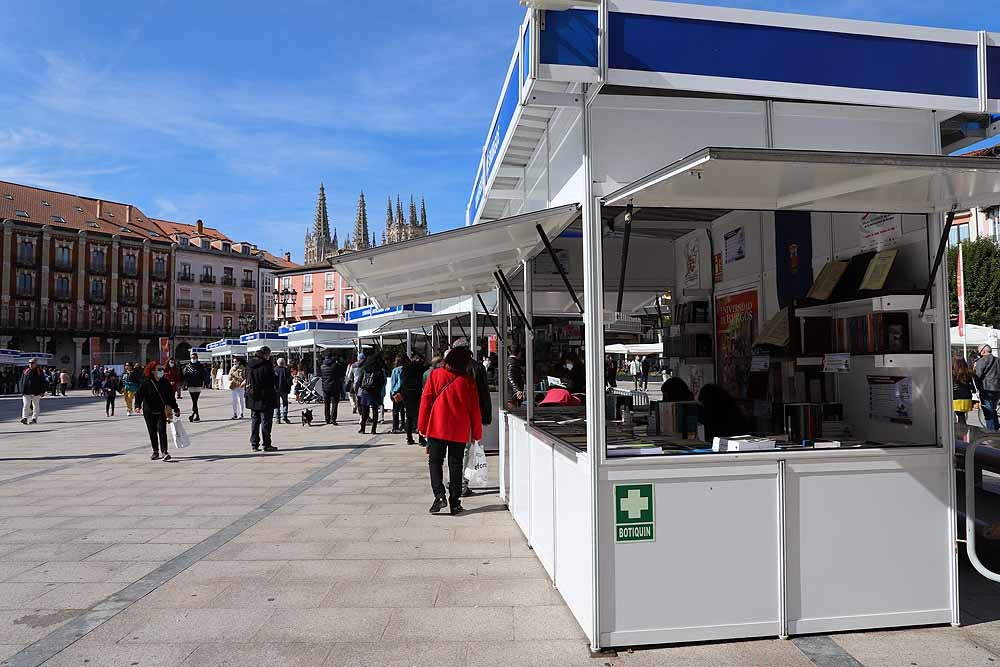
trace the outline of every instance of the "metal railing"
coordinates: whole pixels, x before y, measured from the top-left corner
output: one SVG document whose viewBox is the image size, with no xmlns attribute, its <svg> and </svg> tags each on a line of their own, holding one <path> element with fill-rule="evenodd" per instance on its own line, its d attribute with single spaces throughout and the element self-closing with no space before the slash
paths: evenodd
<svg viewBox="0 0 1000 667">
<path fill-rule="evenodd" d="M 178 282 L 194 282 L 194 273 L 178 272 L 177 277 Z"/>
<path fill-rule="evenodd" d="M 23 267 L 33 267 L 36 265 L 37 261 L 34 255 L 28 255 L 18 253 L 16 260 L 16 265 Z"/>
<path fill-rule="evenodd" d="M 182 299 L 178 298 L 176 302 L 178 308 L 187 309 L 194 309 L 194 299 Z"/>
<path fill-rule="evenodd" d="M 101 275 L 106 275 L 108 271 L 106 264 L 98 264 L 91 262 L 88 267 L 88 272 L 92 274 Z"/>
<path fill-rule="evenodd" d="M 56 259 L 53 266 L 58 271 L 72 271 L 74 267 L 74 264 L 72 260 L 64 260 Z"/>
<path fill-rule="evenodd" d="M 151 273 L 151 279 L 159 281 L 166 281 L 168 278 L 168 272 L 165 270 L 156 270 L 154 269 Z"/>
<path fill-rule="evenodd" d="M 231 276 L 222 276 L 221 281 L 222 286 L 236 286 L 236 278 Z"/>
<path fill-rule="evenodd" d="M 252 313 L 256 312 L 256 308 L 255 304 L 249 303 L 244 303 L 240 305 L 240 311 L 243 313 Z"/>
<path fill-rule="evenodd" d="M 199 276 L 199 282 L 203 284 L 216 284 L 217 281 L 214 275 L 203 274 Z"/>
<path fill-rule="evenodd" d="M 256 287 L 256 281 L 252 279 L 243 279 L 241 283 L 241 287 L 248 289 L 252 289 Z"/>
<path fill-rule="evenodd" d="M 212 301 L 200 300 L 199 303 L 199 310 L 215 310 L 216 306 L 216 302 Z"/>
<path fill-rule="evenodd" d="M 236 312 L 236 304 L 231 302 L 223 302 L 220 309 L 224 312 Z"/>
</svg>

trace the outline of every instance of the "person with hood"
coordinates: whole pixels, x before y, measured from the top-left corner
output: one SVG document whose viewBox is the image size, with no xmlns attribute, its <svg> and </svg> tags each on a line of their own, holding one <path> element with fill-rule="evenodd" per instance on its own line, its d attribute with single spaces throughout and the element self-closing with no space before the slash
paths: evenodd
<svg viewBox="0 0 1000 667">
<path fill-rule="evenodd" d="M 181 395 L 181 375 L 179 366 L 174 358 L 169 358 L 165 370 L 165 377 L 171 386 L 172 390 L 178 399 Z"/>
<path fill-rule="evenodd" d="M 211 386 L 210 370 L 209 367 L 201 363 L 197 353 L 191 353 L 190 362 L 184 366 L 181 376 L 184 387 L 188 392 L 192 402 L 191 413 L 189 416 L 189 422 L 200 421 L 200 414 L 198 408 L 198 400 L 203 389 L 207 386 Z"/>
<path fill-rule="evenodd" d="M 279 450 L 271 444 L 271 435 L 274 412 L 278 404 L 276 375 L 271 360 L 271 349 L 265 345 L 259 349 L 248 362 L 245 378 L 246 405 L 251 411 L 251 428 L 250 443 L 253 451 L 260 451 L 262 444 L 264 452 L 271 452 Z"/>
<path fill-rule="evenodd" d="M 166 423 L 180 414 L 172 384 L 165 378 L 165 370 L 159 362 L 150 361 L 143 372 L 144 378 L 135 395 L 135 411 L 143 415 L 152 448 L 151 460 L 158 460 L 162 457 L 164 461 L 170 461 L 171 457 L 168 452 Z"/>
<path fill-rule="evenodd" d="M 289 395 L 292 389 L 293 383 L 292 375 L 287 365 L 287 359 L 284 357 L 279 357 L 277 361 L 277 365 L 274 370 L 278 403 L 276 403 L 276 409 L 278 410 L 277 423 L 285 422 L 283 423 L 290 424 L 288 417 L 289 403 Z"/>
<path fill-rule="evenodd" d="M 998 431 L 997 405 L 1000 398 L 1000 362 L 994 354 L 990 345 L 984 344 L 979 348 L 980 357 L 975 363 L 973 369 L 974 382 L 980 397 L 982 415 L 985 429 L 989 431 Z"/>
<path fill-rule="evenodd" d="M 482 438 L 482 417 L 479 397 L 474 377 L 468 371 L 472 356 L 468 347 L 453 347 L 445 357 L 443 367 L 432 371 L 423 391 L 418 422 L 419 431 L 428 439 L 430 479 L 434 500 L 429 512 L 436 513 L 448 505 L 453 516 L 465 511 L 461 504 L 463 477 L 462 463 L 466 445 L 471 440 L 476 441 Z M 448 498 L 446 501 L 442 467 L 446 456 L 448 460 L 449 475 Z"/>
<path fill-rule="evenodd" d="M 376 352 L 365 359 L 358 372 L 360 377 L 357 381 L 359 410 L 361 411 L 361 425 L 359 433 L 364 433 L 369 419 L 372 427 L 371 435 L 377 434 L 378 410 L 384 400 L 387 381 L 386 372 L 381 352 Z"/>
<path fill-rule="evenodd" d="M 419 434 L 417 426 L 420 406 L 420 401 L 424 383 L 423 379 L 426 367 L 420 354 L 415 352 L 408 362 L 402 367 L 401 376 L 401 391 L 405 408 L 405 429 L 407 437 L 407 444 L 412 445 L 417 444 L 413 437 L 414 432 L 418 432 L 420 446 L 426 446 L 424 436 Z"/>
<path fill-rule="evenodd" d="M 361 369 L 367 359 L 365 352 L 360 352 L 357 357 L 356 361 L 351 365 L 348 375 L 349 393 L 350 399 L 354 408 L 354 413 L 359 415 L 359 422 L 360 424 L 361 407 L 358 400 L 358 396 L 360 392 Z"/>
<path fill-rule="evenodd" d="M 233 413 L 232 420 L 243 419 L 245 410 L 244 388 L 245 380 L 245 369 L 243 359 L 236 358 L 230 371 L 229 376 L 229 388 L 231 393 Z"/>
<path fill-rule="evenodd" d="M 125 364 L 122 379 L 122 393 L 126 406 L 127 416 L 134 415 L 134 397 L 141 384 L 142 369 L 130 362 Z M 137 380 L 135 376 L 138 369 L 140 379 Z"/>
<path fill-rule="evenodd" d="M 28 367 L 23 371 L 20 381 L 20 389 L 22 396 L 22 414 L 21 423 L 25 425 L 29 424 L 36 424 L 38 419 L 41 400 L 45 392 L 45 375 L 33 357 L 29 362 Z"/>
<path fill-rule="evenodd" d="M 346 368 L 341 360 L 334 358 L 332 354 L 327 353 L 323 361 L 319 373 L 324 396 L 324 408 L 325 424 L 338 426 L 337 420 L 339 404 L 343 390 L 344 379 L 346 374 Z"/>
<path fill-rule="evenodd" d="M 586 372 L 583 364 L 574 352 L 570 352 L 565 355 L 563 366 L 559 374 L 566 378 L 567 382 L 566 388 L 572 393 L 577 394 L 582 394 L 586 392 Z"/>
<path fill-rule="evenodd" d="M 392 433 L 396 434 L 403 433 L 405 429 L 406 413 L 406 407 L 402 390 L 402 375 L 404 367 L 409 361 L 405 354 L 401 354 L 397 358 L 390 376 L 390 383 L 389 395 L 392 402 L 392 416 L 393 420 Z"/>
</svg>

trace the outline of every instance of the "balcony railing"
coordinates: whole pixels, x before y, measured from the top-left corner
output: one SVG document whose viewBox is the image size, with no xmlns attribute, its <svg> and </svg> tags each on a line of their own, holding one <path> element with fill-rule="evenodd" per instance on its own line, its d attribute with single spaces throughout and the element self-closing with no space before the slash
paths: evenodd
<svg viewBox="0 0 1000 667">
<path fill-rule="evenodd" d="M 187 282 L 189 283 L 194 281 L 194 274 L 185 272 L 178 272 L 177 277 L 177 282 Z"/>
<path fill-rule="evenodd" d="M 183 309 L 194 309 L 194 299 L 182 299 L 180 298 L 176 300 L 177 307 Z"/>
<path fill-rule="evenodd" d="M 256 306 L 251 303 L 244 303 L 240 305 L 240 311 L 243 313 L 256 313 Z"/>
<path fill-rule="evenodd" d="M 166 307 L 167 303 L 165 296 L 154 296 L 151 300 L 151 305 L 154 307 L 159 307 L 161 308 Z"/>
<path fill-rule="evenodd" d="M 190 326 L 176 326 L 174 330 L 175 335 L 181 336 L 185 336 L 190 335 L 191 330 Z"/>
<path fill-rule="evenodd" d="M 35 297 L 35 292 L 34 287 L 22 287 L 18 286 L 16 289 L 16 296 L 21 297 L 27 298 L 31 298 Z"/>
<path fill-rule="evenodd" d="M 53 299 L 57 301 L 73 301 L 73 296 L 70 291 L 62 291 L 56 290 L 53 295 Z"/>
<path fill-rule="evenodd" d="M 138 270 L 137 266 L 123 266 L 122 271 L 122 275 L 129 277 L 134 277 L 138 275 Z"/>
<path fill-rule="evenodd" d="M 107 264 L 99 264 L 91 262 L 89 266 L 89 272 L 93 274 L 100 275 L 107 275 Z"/>
<path fill-rule="evenodd" d="M 241 283 L 242 287 L 248 289 L 254 289 L 256 286 L 256 281 L 252 279 L 243 279 Z"/>
<path fill-rule="evenodd" d="M 199 303 L 199 310 L 215 310 L 216 306 L 216 302 L 212 301 L 200 300 Z"/>
<path fill-rule="evenodd" d="M 72 271 L 74 267 L 72 260 L 56 259 L 54 265 L 55 270 L 60 271 Z"/>
<path fill-rule="evenodd" d="M 204 328 L 199 330 L 198 334 L 202 337 L 210 337 L 214 336 L 212 328 Z"/>
<path fill-rule="evenodd" d="M 199 278 L 199 282 L 202 284 L 216 284 L 217 281 L 215 275 L 210 275 L 202 274 Z"/>
<path fill-rule="evenodd" d="M 98 293 L 92 292 L 88 294 L 88 301 L 91 303 L 102 304 L 106 303 L 107 299 L 107 295 L 104 293 Z"/>
<path fill-rule="evenodd" d="M 124 305 L 136 305 L 138 302 L 138 296 L 134 294 L 123 294 L 120 302 Z"/>
<path fill-rule="evenodd" d="M 236 304 L 231 302 L 222 302 L 221 308 L 223 312 L 235 312 L 236 308 Z"/>
<path fill-rule="evenodd" d="M 221 281 L 222 286 L 231 286 L 236 287 L 236 278 L 231 276 L 222 276 Z"/>
<path fill-rule="evenodd" d="M 158 281 L 166 281 L 168 278 L 168 272 L 164 269 L 158 270 L 154 269 L 151 273 L 152 279 Z"/>
<path fill-rule="evenodd" d="M 23 267 L 34 267 L 36 264 L 36 259 L 33 254 L 29 255 L 25 254 L 18 254 L 16 260 L 16 265 Z"/>
</svg>

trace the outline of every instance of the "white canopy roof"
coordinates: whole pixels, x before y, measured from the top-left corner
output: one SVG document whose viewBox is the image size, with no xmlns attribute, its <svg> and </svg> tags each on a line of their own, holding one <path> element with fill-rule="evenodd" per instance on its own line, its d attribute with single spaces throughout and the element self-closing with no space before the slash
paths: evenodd
<svg viewBox="0 0 1000 667">
<path fill-rule="evenodd" d="M 843 212 L 934 213 L 1000 204 L 1000 159 L 843 152 L 732 148 L 706 148 L 604 197 L 608 206 L 632 203 L 635 207 L 718 208 L 749 210 L 802 210 Z"/>
<path fill-rule="evenodd" d="M 493 272 L 499 269 L 507 273 L 518 267 L 521 261 L 536 256 L 544 248 L 535 226 L 540 225 L 550 239 L 555 239 L 579 215 L 579 205 L 571 204 L 431 235 L 374 249 L 350 253 L 332 258 L 331 262 L 354 288 L 374 299 L 383 306 L 422 302 L 495 290 Z"/>
<path fill-rule="evenodd" d="M 967 324 L 965 327 L 965 337 L 959 336 L 958 327 L 952 327 L 950 330 L 950 337 L 951 345 L 960 347 L 963 343 L 974 349 L 983 344 L 988 344 L 992 346 L 996 346 L 1000 337 L 1000 330 L 978 325 L 973 325 Z"/>
<path fill-rule="evenodd" d="M 605 352 L 609 354 L 654 355 L 662 355 L 664 351 L 663 345 L 658 343 L 650 344 L 631 344 L 633 345 L 617 344 L 609 345 L 605 347 Z"/>
</svg>

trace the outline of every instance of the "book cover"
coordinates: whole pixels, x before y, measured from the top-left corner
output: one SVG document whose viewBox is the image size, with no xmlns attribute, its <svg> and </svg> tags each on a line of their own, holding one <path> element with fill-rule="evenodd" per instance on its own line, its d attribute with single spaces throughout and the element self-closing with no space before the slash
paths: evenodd
<svg viewBox="0 0 1000 667">
<path fill-rule="evenodd" d="M 898 253 L 898 249 L 891 249 L 877 253 L 869 264 L 866 272 L 861 282 L 859 289 L 864 290 L 877 291 L 883 289 L 890 272 L 893 264 Z"/>
<path fill-rule="evenodd" d="M 815 281 L 807 294 L 807 298 L 822 301 L 828 300 L 833 294 L 839 282 L 848 268 L 850 262 L 840 261 L 831 261 L 826 264 Z"/>
<path fill-rule="evenodd" d="M 876 253 L 872 252 L 866 252 L 853 257 L 848 261 L 848 266 L 833 292 L 833 300 L 840 301 L 855 299 L 861 283 L 867 271 L 869 264 L 874 257 Z"/>
</svg>

